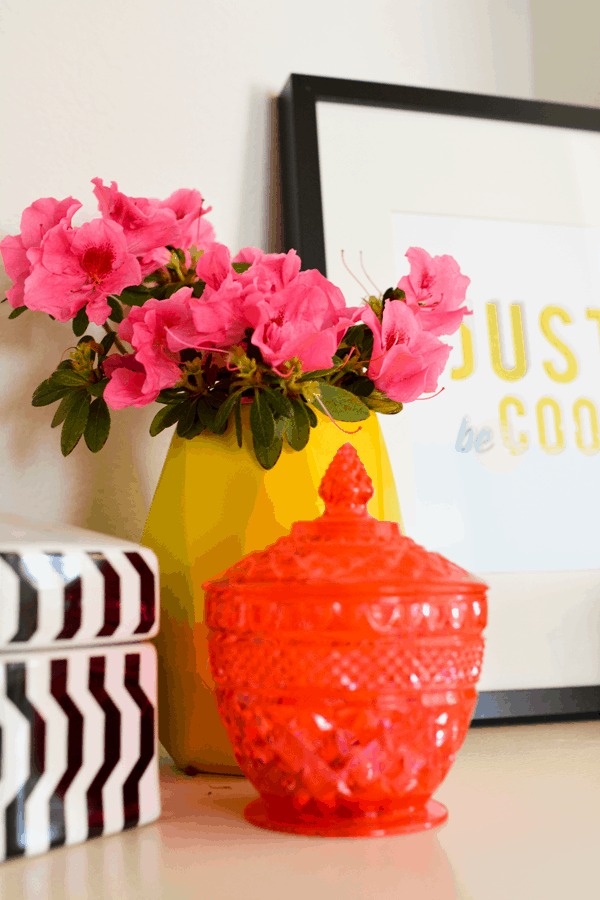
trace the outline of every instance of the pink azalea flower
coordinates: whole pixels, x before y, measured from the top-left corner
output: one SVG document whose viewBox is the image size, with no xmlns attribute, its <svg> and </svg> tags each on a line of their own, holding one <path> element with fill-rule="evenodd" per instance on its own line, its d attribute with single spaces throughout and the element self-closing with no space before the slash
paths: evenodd
<svg viewBox="0 0 600 900">
<path fill-rule="evenodd" d="M 458 264 L 450 255 L 432 257 L 422 248 L 413 247 L 407 251 L 406 256 L 411 264 L 410 274 L 401 278 L 397 287 L 405 292 L 407 305 L 418 315 L 423 329 L 435 335 L 452 334 L 458 329 L 464 316 L 472 313 L 465 307 L 458 308 L 465 299 L 466 290 L 470 282 L 469 278 L 461 274 Z"/>
<path fill-rule="evenodd" d="M 145 370 L 142 364 L 136 360 L 134 354 L 123 356 L 119 354 L 113 354 L 103 361 L 104 372 L 110 379 L 103 396 L 108 406 L 114 410 L 122 409 L 130 406 L 139 407 L 146 405 L 156 400 L 159 391 L 145 391 L 146 375 Z"/>
<path fill-rule="evenodd" d="M 174 386 L 181 379 L 180 360 L 177 349 L 172 349 L 174 343 L 170 338 L 170 331 L 179 327 L 190 328 L 191 320 L 189 301 L 192 292 L 192 288 L 182 288 L 169 298 L 162 300 L 151 298 L 141 307 L 132 307 L 128 317 L 119 325 L 119 336 L 135 349 L 135 360 L 142 365 L 146 375 L 143 387 L 144 396 L 151 396 L 152 401 L 162 389 Z"/>
<path fill-rule="evenodd" d="M 198 249 L 203 249 L 215 240 L 214 231 L 211 224 L 203 218 L 212 208 L 203 208 L 204 199 L 197 190 L 181 189 L 174 192 L 170 197 L 163 201 L 151 199 L 147 202 L 156 209 L 168 209 L 174 211 L 179 229 L 179 235 L 176 245 L 182 249 L 187 249 L 194 246 Z"/>
<path fill-rule="evenodd" d="M 173 352 L 192 347 L 199 350 L 226 349 L 242 342 L 245 331 L 249 326 L 245 313 L 242 287 L 230 275 L 221 283 L 220 287 L 216 290 L 207 285 L 200 299 L 191 297 L 188 304 L 191 315 L 190 319 L 167 329 L 168 346 Z"/>
<path fill-rule="evenodd" d="M 436 390 L 438 379 L 446 364 L 451 348 L 429 332 L 422 329 L 418 316 L 401 299 L 385 303 L 381 324 L 370 306 L 362 310 L 362 319 L 373 332 L 374 344 L 368 374 L 377 389 L 383 391 L 390 399 L 403 403 L 412 402 L 422 395 Z"/>
<path fill-rule="evenodd" d="M 268 293 L 281 290 L 297 278 L 299 274 L 301 262 L 294 249 L 285 254 L 265 254 L 257 248 L 248 247 L 241 250 L 234 259 L 234 262 L 249 262 L 251 267 L 239 276 L 240 282 L 246 286 L 252 284 L 259 292 Z"/>
<path fill-rule="evenodd" d="M 223 244 L 214 242 L 209 248 L 205 250 L 199 258 L 196 267 L 196 273 L 200 279 L 204 281 L 206 285 L 214 290 L 218 290 L 227 277 L 233 275 L 232 263 L 229 249 Z"/>
<path fill-rule="evenodd" d="M 39 249 L 43 238 L 50 229 L 61 223 L 69 227 L 73 216 L 82 204 L 70 197 L 61 201 L 51 198 L 42 198 L 36 201 L 23 212 L 21 219 L 21 234 L 16 236 L 7 236 L 0 243 L 0 249 L 7 274 L 15 284 L 7 292 L 7 298 L 13 309 L 25 305 L 24 295 L 25 281 L 31 272 L 32 260 L 28 252 Z M 35 259 L 36 255 L 32 253 L 31 257 Z"/>
<path fill-rule="evenodd" d="M 119 191 L 116 182 L 112 182 L 110 188 L 104 185 L 102 179 L 94 178 L 91 182 L 95 185 L 94 193 L 98 200 L 100 212 L 104 218 L 114 221 L 122 226 L 127 240 L 127 247 L 130 253 L 140 257 L 156 249 L 177 244 L 181 231 L 175 210 L 167 207 L 160 208 L 152 204 L 161 201 L 151 201 L 146 198 L 131 198 Z"/>
<path fill-rule="evenodd" d="M 160 247 L 149 252 L 138 258 L 140 266 L 142 278 L 146 278 L 150 274 L 167 265 L 171 257 L 171 252 L 165 247 Z"/>
<path fill-rule="evenodd" d="M 233 271 L 229 250 L 226 246 L 215 242 L 199 258 L 196 269 L 198 275 L 207 285 L 201 297 L 191 300 L 193 320 L 197 335 L 195 342 L 189 334 L 179 336 L 182 340 L 191 341 L 187 346 L 225 348 L 242 341 L 246 328 L 254 328 L 262 320 L 258 313 L 259 307 L 296 278 L 300 268 L 300 261 L 295 252 L 291 251 L 287 254 L 265 254 L 257 248 L 244 248 L 235 258 L 234 262 L 247 262 L 251 267 L 242 273 Z M 302 273 L 309 279 L 308 273 Z"/>
<path fill-rule="evenodd" d="M 97 218 L 77 229 L 70 228 L 64 221 L 47 232 L 39 249 L 29 250 L 29 258 L 33 261 L 32 271 L 25 284 L 24 302 L 29 308 L 45 312 L 64 322 L 74 317 L 84 305 L 90 321 L 98 325 L 104 324 L 110 313 L 110 308 L 106 300 L 107 295 L 118 294 L 126 287 L 141 283 L 140 265 L 128 251 L 123 229 L 115 222 Z"/>
<path fill-rule="evenodd" d="M 258 310 L 299 273 L 300 261 L 293 250 L 287 254 L 265 254 L 255 248 L 246 248 L 237 255 L 235 262 L 250 262 L 250 268 L 241 274 L 233 270 L 229 249 L 224 245 L 215 242 L 199 258 L 196 269 L 198 275 L 207 285 L 201 297 L 190 300 L 196 339 L 188 332 L 184 334 L 181 329 L 177 330 L 177 337 L 188 346 L 204 349 L 209 347 L 226 348 L 241 342 L 248 327 L 254 328 L 270 314 L 265 311 L 261 318 Z"/>
<path fill-rule="evenodd" d="M 211 347 L 224 349 L 240 343 L 244 337 L 245 331 L 250 325 L 247 317 L 246 302 L 242 286 L 230 273 L 216 291 L 207 285 L 201 297 L 190 300 L 193 323 L 197 336 L 196 342 L 192 345 L 200 349 Z"/>
<path fill-rule="evenodd" d="M 264 300 L 254 306 L 246 306 L 246 313 L 254 329 L 251 342 L 260 349 L 263 359 L 275 367 L 296 356 L 301 360 L 304 372 L 331 367 L 333 356 L 343 336 L 352 323 L 351 311 L 346 309 L 344 298 L 340 291 L 315 269 L 301 273 L 284 288 L 270 295 Z"/>
</svg>

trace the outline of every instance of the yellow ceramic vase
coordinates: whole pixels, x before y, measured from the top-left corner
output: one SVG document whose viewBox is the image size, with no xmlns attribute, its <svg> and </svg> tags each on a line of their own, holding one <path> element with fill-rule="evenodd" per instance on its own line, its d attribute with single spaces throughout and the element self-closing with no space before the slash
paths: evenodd
<svg viewBox="0 0 600 900">
<path fill-rule="evenodd" d="M 275 467 L 265 472 L 253 456 L 247 413 L 244 409 L 243 447 L 238 448 L 232 424 L 222 437 L 206 432 L 189 441 L 174 435 L 154 498 L 141 542 L 156 552 L 161 570 L 161 631 L 155 640 L 159 656 L 159 738 L 180 768 L 207 772 L 240 773 L 217 709 L 209 667 L 202 584 L 247 554 L 262 549 L 286 533 L 296 520 L 311 520 L 323 513 L 323 504 L 317 493 L 322 476 L 339 447 L 347 441 L 353 444 L 372 479 L 376 491 L 367 509 L 376 519 L 400 521 L 398 502 L 389 460 L 378 420 L 374 413 L 363 423 L 333 423 L 320 413 L 318 426 L 312 430 L 309 443 L 301 452 L 292 451 L 286 444 Z M 346 434 L 362 425 L 356 434 Z"/>
</svg>

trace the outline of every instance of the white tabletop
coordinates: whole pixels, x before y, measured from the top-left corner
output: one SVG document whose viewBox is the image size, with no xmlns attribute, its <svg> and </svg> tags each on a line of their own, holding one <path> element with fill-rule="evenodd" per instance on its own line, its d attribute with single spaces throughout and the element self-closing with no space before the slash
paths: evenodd
<svg viewBox="0 0 600 900">
<path fill-rule="evenodd" d="M 600 721 L 472 728 L 451 772 L 435 796 L 449 808 L 448 824 L 431 833 L 373 839 L 325 839 L 267 832 L 245 823 L 241 810 L 257 793 L 243 777 L 205 775 L 185 777 L 166 762 L 162 768 L 163 814 L 159 822 L 118 835 L 93 840 L 75 847 L 58 849 L 39 857 L 8 862 L 0 866 L 0 897 L 11 900 L 213 900 L 412 900 L 583 900 L 599 896 L 598 851 L 600 844 Z"/>
</svg>

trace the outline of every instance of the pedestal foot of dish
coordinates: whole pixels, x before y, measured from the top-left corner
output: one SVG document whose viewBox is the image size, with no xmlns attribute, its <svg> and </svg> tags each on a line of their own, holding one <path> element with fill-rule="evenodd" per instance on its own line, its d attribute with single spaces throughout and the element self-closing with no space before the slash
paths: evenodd
<svg viewBox="0 0 600 900">
<path fill-rule="evenodd" d="M 339 815 L 327 817 L 311 817 L 297 810 L 278 807 L 271 809 L 267 801 L 259 797 L 244 809 L 244 817 L 249 823 L 265 829 L 309 836 L 332 837 L 377 837 L 412 833 L 437 827 L 443 824 L 449 815 L 445 805 L 431 799 L 421 806 L 410 806 L 405 809 L 392 812 L 376 812 L 353 816 L 351 812 L 345 818 Z"/>
</svg>

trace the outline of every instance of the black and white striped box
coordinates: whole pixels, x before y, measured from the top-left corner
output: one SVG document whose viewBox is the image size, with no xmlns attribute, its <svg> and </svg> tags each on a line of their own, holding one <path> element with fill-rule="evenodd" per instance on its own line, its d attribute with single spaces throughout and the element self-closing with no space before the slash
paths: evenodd
<svg viewBox="0 0 600 900">
<path fill-rule="evenodd" d="M 133 543 L 77 528 L 39 525 L 15 515 L 2 515 L 0 522 L 0 650 L 39 649 L 47 647 L 121 643 L 126 640 L 149 639 L 157 633 L 159 625 L 159 580 L 157 558 L 151 550 Z"/>
<path fill-rule="evenodd" d="M 160 815 L 156 694 L 157 666 L 155 649 L 145 641 L 157 633 L 159 624 L 159 573 L 155 553 L 139 545 L 81 529 L 38 524 L 14 515 L 0 515 L 0 860 L 36 855 L 55 847 L 76 843 L 152 821 Z"/>
<path fill-rule="evenodd" d="M 78 843 L 99 835 L 114 833 L 156 819 L 160 813 L 157 760 L 156 657 L 153 645 L 139 642 L 110 647 L 0 654 L 0 761 L 0 860 L 39 854 L 55 847 Z"/>
</svg>

